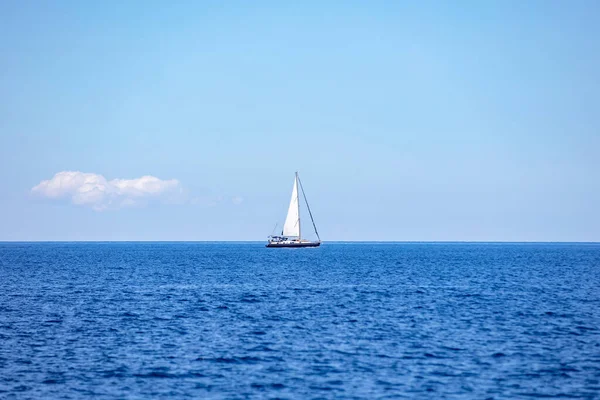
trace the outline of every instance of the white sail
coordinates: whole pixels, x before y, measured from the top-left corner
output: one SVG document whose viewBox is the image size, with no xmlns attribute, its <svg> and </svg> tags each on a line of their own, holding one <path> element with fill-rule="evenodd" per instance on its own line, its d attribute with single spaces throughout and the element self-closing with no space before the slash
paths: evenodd
<svg viewBox="0 0 600 400">
<path fill-rule="evenodd" d="M 290 237 L 300 237 L 299 205 L 297 177 L 295 177 L 291 199 L 287 215 L 283 229 L 283 236 Z"/>
</svg>

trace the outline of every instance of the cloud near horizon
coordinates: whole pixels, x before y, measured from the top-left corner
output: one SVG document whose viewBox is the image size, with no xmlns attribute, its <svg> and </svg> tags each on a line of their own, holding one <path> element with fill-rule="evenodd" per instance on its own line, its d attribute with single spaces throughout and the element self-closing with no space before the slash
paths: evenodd
<svg viewBox="0 0 600 400">
<path fill-rule="evenodd" d="M 115 179 L 108 181 L 103 175 L 92 173 L 85 173 L 78 171 L 63 171 L 55 174 L 52 179 L 42 181 L 31 189 L 32 193 L 53 199 L 69 198 L 73 204 L 90 207 L 96 211 L 141 205 L 145 204 L 150 199 L 159 199 L 165 201 L 174 201 L 184 192 L 178 179 L 163 180 L 149 175 L 134 179 Z"/>
</svg>

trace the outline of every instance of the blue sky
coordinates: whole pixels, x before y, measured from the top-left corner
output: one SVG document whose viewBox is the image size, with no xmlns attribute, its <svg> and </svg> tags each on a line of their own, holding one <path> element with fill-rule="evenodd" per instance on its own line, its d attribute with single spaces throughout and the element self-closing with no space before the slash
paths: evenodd
<svg viewBox="0 0 600 400">
<path fill-rule="evenodd" d="M 595 1 L 315 2 L 282 5 L 278 2 L 157 2 L 6 1 L 0 3 L 0 240 L 263 240 L 285 217 L 295 169 L 299 170 L 323 240 L 600 241 L 600 3 Z M 81 171 L 101 180 L 113 191 L 118 178 L 132 189 L 144 175 L 173 183 L 178 196 L 119 191 L 119 203 L 83 203 L 70 192 L 54 198 L 31 189 L 62 171 Z"/>
</svg>

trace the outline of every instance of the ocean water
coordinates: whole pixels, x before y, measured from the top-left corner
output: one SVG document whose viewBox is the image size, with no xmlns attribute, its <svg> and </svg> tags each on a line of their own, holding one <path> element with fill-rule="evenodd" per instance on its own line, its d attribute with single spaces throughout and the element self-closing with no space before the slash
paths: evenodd
<svg viewBox="0 0 600 400">
<path fill-rule="evenodd" d="M 266 249 L 263 243 L 0 243 L 0 399 L 156 398 L 287 398 L 291 399 L 332 398 L 515 399 L 524 397 L 600 399 L 600 244 L 326 243 L 318 249 Z"/>
</svg>

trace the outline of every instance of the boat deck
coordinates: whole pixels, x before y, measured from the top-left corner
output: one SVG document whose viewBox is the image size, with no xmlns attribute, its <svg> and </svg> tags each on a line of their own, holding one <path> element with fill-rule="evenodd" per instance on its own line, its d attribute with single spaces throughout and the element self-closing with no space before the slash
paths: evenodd
<svg viewBox="0 0 600 400">
<path fill-rule="evenodd" d="M 322 242 L 310 242 L 306 241 L 308 242 L 270 242 L 265 246 L 268 247 L 291 248 L 313 247 L 319 247 L 321 243 Z"/>
</svg>

